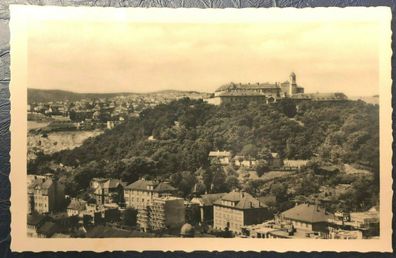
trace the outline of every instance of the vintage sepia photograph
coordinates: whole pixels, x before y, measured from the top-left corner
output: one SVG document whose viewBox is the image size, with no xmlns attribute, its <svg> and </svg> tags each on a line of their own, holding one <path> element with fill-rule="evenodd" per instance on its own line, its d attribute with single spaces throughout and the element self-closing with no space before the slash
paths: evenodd
<svg viewBox="0 0 396 258">
<path fill-rule="evenodd" d="M 347 247 L 360 240 L 379 241 L 390 235 L 391 228 L 383 230 L 383 225 L 390 225 L 391 209 L 383 222 L 383 205 L 389 206 L 388 199 L 382 197 L 384 180 L 391 186 L 391 164 L 380 164 L 391 155 L 391 149 L 383 151 L 380 144 L 390 131 L 387 124 L 381 125 L 380 112 L 391 100 L 381 92 L 390 92 L 390 67 L 383 67 L 384 55 L 390 60 L 389 29 L 390 13 L 373 9 L 364 16 L 361 9 L 340 11 L 338 16 L 330 11 L 327 16 L 318 11 L 287 10 L 262 13 L 257 10 L 156 10 L 146 9 L 120 10 L 100 8 L 68 8 L 42 7 L 16 8 L 12 9 L 11 21 L 16 35 L 24 37 L 12 46 L 11 63 L 19 58 L 25 70 L 17 79 L 18 91 L 26 91 L 14 111 L 23 112 L 25 139 L 21 139 L 26 155 L 19 151 L 18 158 L 27 171 L 18 171 L 18 179 L 23 178 L 18 196 L 25 207 L 21 223 L 26 229 L 25 241 L 47 238 L 55 239 L 136 238 L 188 238 L 199 241 L 210 238 L 249 242 L 280 240 L 288 244 L 298 240 L 321 241 L 348 240 Z"/>
</svg>

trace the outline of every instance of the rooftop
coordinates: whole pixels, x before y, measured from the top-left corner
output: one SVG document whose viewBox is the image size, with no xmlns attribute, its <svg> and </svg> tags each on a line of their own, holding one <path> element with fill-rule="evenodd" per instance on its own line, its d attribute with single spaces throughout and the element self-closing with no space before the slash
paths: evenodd
<svg viewBox="0 0 396 258">
<path fill-rule="evenodd" d="M 231 192 L 227 194 L 226 194 L 216 201 L 215 200 L 214 204 L 219 205 L 225 205 L 225 203 L 223 202 L 230 202 L 235 203 L 235 205 L 230 207 L 233 207 L 237 209 L 244 209 L 259 208 L 268 207 L 252 196 L 248 193 L 244 192 L 238 192 L 234 191 L 236 192 Z"/>
<path fill-rule="evenodd" d="M 227 151 L 221 151 L 217 150 L 219 151 L 210 151 L 209 153 L 209 157 L 229 157 L 231 156 L 231 152 Z"/>
<path fill-rule="evenodd" d="M 149 187 L 147 186 L 153 186 L 153 190 L 151 191 L 162 192 L 171 192 L 176 190 L 178 190 L 169 184 L 170 183 L 165 182 L 161 182 L 148 180 L 140 179 L 142 180 L 138 180 L 126 186 L 125 189 L 130 190 L 136 190 L 145 191 L 149 190 Z"/>
<path fill-rule="evenodd" d="M 286 211 L 281 214 L 283 218 L 293 220 L 309 223 L 313 223 L 326 222 L 330 219 L 331 219 L 335 218 L 333 214 L 329 213 L 322 208 L 317 205 L 305 204 L 300 204 Z"/>
<path fill-rule="evenodd" d="M 257 83 L 253 84 L 247 83 L 249 84 L 235 83 L 231 82 L 231 83 L 224 85 L 218 88 L 215 92 L 227 91 L 236 90 L 246 90 L 265 89 L 275 89 L 279 88 L 279 85 L 275 83 Z"/>
<path fill-rule="evenodd" d="M 83 200 L 79 199 L 73 198 L 67 208 L 68 209 L 76 210 L 81 211 L 86 209 L 86 206 L 87 202 Z"/>
<path fill-rule="evenodd" d="M 202 206 L 212 206 L 215 201 L 216 201 L 225 195 L 227 193 L 217 193 L 213 194 L 206 194 L 202 195 L 198 198 L 196 199 L 199 199 Z"/>
</svg>

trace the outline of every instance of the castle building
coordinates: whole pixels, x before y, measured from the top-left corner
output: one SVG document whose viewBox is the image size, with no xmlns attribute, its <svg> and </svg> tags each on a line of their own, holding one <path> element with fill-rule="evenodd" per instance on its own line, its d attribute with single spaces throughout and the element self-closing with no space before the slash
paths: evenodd
<svg viewBox="0 0 396 258">
<path fill-rule="evenodd" d="M 267 83 L 259 83 L 253 84 L 249 83 L 245 84 L 239 83 L 230 83 L 222 86 L 215 91 L 214 97 L 206 100 L 208 103 L 215 104 L 238 102 L 250 102 L 273 103 L 286 98 L 292 99 L 298 101 L 304 101 L 308 100 L 313 101 L 339 101 L 348 100 L 345 94 L 339 92 L 333 93 L 305 93 L 303 87 L 297 84 L 296 74 L 293 72 L 289 75 L 289 79 L 283 82 Z"/>
<path fill-rule="evenodd" d="M 158 197 L 171 195 L 176 192 L 177 189 L 173 187 L 167 182 L 161 182 L 142 179 L 130 184 L 124 188 L 124 194 L 125 202 L 127 207 L 131 207 L 136 209 L 140 209 L 145 208 L 152 203 L 154 197 Z"/>
<path fill-rule="evenodd" d="M 58 180 L 56 180 L 52 174 L 49 173 L 45 175 L 28 175 L 28 212 L 29 214 L 33 213 L 46 214 L 53 212 L 60 209 L 64 202 L 64 187 L 63 183 Z"/>
<path fill-rule="evenodd" d="M 248 193 L 244 192 L 238 192 L 234 191 L 236 192 L 231 192 L 221 197 L 221 198 L 214 202 L 213 207 L 214 228 L 223 230 L 227 229 L 233 232 L 238 234 L 242 232 L 242 228 L 243 226 L 261 223 L 266 220 L 271 218 L 273 216 L 269 211 L 267 206 L 258 200 Z"/>
<path fill-rule="evenodd" d="M 281 83 L 277 82 L 273 83 L 240 84 L 231 83 L 218 88 L 215 92 L 215 97 L 220 97 L 221 103 L 225 103 L 241 101 L 257 101 L 267 103 L 272 103 L 282 98 L 291 97 L 296 94 L 304 93 L 304 88 L 297 85 L 295 73 L 290 73 L 289 80 Z"/>
</svg>

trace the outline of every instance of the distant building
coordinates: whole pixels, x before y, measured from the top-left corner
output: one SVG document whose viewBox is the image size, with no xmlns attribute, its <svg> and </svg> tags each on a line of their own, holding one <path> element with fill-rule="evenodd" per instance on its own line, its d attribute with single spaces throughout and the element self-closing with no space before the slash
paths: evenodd
<svg viewBox="0 0 396 258">
<path fill-rule="evenodd" d="M 96 200 L 96 204 L 99 205 L 113 203 L 124 203 L 123 189 L 123 185 L 120 179 L 104 178 L 93 178 L 90 183 L 90 187 L 93 198 Z"/>
<path fill-rule="evenodd" d="M 64 187 L 63 183 L 56 179 L 55 179 L 53 175 L 49 173 L 45 175 L 28 175 L 28 214 L 35 212 L 42 214 L 50 213 L 60 209 L 64 202 Z"/>
<path fill-rule="evenodd" d="M 70 218 L 72 216 L 77 216 L 82 212 L 86 210 L 86 208 L 87 202 L 83 200 L 75 198 L 73 198 L 67 208 L 67 214 Z"/>
<path fill-rule="evenodd" d="M 185 222 L 185 212 L 184 199 L 176 197 L 168 196 L 161 197 L 157 197 L 153 198 L 152 203 L 145 208 L 138 210 L 138 220 L 137 222 L 142 231 L 152 230 L 150 231 L 160 231 L 162 230 L 180 228 Z"/>
<path fill-rule="evenodd" d="M 331 239 L 363 239 L 363 236 L 362 231 L 356 230 L 343 230 L 337 229 L 339 230 L 330 230 L 329 237 Z"/>
<path fill-rule="evenodd" d="M 178 190 L 166 182 L 161 182 L 141 179 L 137 181 L 126 186 L 124 190 L 124 195 L 126 206 L 138 209 L 144 208 L 152 203 L 154 197 L 158 197 L 172 195 Z"/>
<path fill-rule="evenodd" d="M 238 167 L 242 167 L 250 169 L 255 167 L 257 160 L 252 158 L 248 158 L 242 155 L 237 155 L 233 157 L 234 165 Z"/>
<path fill-rule="evenodd" d="M 217 159 L 220 163 L 220 164 L 225 166 L 230 164 L 232 155 L 231 156 L 231 152 L 227 151 L 221 151 L 217 150 L 219 151 L 213 151 L 209 152 L 209 158 L 212 159 Z"/>
<path fill-rule="evenodd" d="M 369 210 L 370 211 L 360 212 L 351 212 L 350 215 L 350 222 L 347 224 L 350 224 L 355 228 L 363 232 L 364 237 L 378 236 L 379 234 L 379 227 L 380 219 L 378 210 L 374 207 Z"/>
<path fill-rule="evenodd" d="M 287 159 L 283 160 L 283 167 L 286 169 L 295 169 L 299 170 L 303 168 L 308 164 L 309 160 L 294 160 Z"/>
<path fill-rule="evenodd" d="M 236 233 L 241 233 L 241 228 L 246 225 L 248 225 L 260 223 L 272 217 L 272 214 L 269 212 L 268 207 L 255 198 L 249 194 L 245 192 L 230 192 L 214 202 L 213 206 L 214 208 L 214 228 L 223 230 L 227 229 Z"/>
<path fill-rule="evenodd" d="M 334 219 L 334 215 L 328 212 L 322 208 L 317 205 L 305 204 L 300 204 L 284 212 L 280 215 L 281 220 L 285 222 L 291 223 L 296 230 L 303 230 L 308 233 L 313 232 L 328 232 L 328 222 L 330 219 Z"/>
<path fill-rule="evenodd" d="M 267 221 L 263 223 L 259 224 L 250 225 L 242 227 L 242 234 L 247 237 L 252 238 L 283 238 L 289 239 L 294 237 L 293 231 L 291 227 L 283 227 L 279 224 L 276 224 L 274 221 L 270 220 L 272 221 Z"/>
<path fill-rule="evenodd" d="M 227 193 L 216 193 L 214 194 L 206 194 L 199 196 L 201 197 L 196 197 L 191 200 L 191 203 L 196 204 L 199 206 L 200 210 L 200 222 L 209 225 L 213 225 L 213 203 L 222 197 Z"/>
</svg>

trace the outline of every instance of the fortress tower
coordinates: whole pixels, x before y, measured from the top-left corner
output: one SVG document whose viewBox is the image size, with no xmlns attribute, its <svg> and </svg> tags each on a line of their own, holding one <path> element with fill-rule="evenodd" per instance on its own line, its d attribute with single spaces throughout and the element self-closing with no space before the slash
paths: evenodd
<svg viewBox="0 0 396 258">
<path fill-rule="evenodd" d="M 296 79 L 296 75 L 293 71 L 289 76 L 289 80 L 291 85 L 293 85 L 297 86 Z"/>
</svg>

